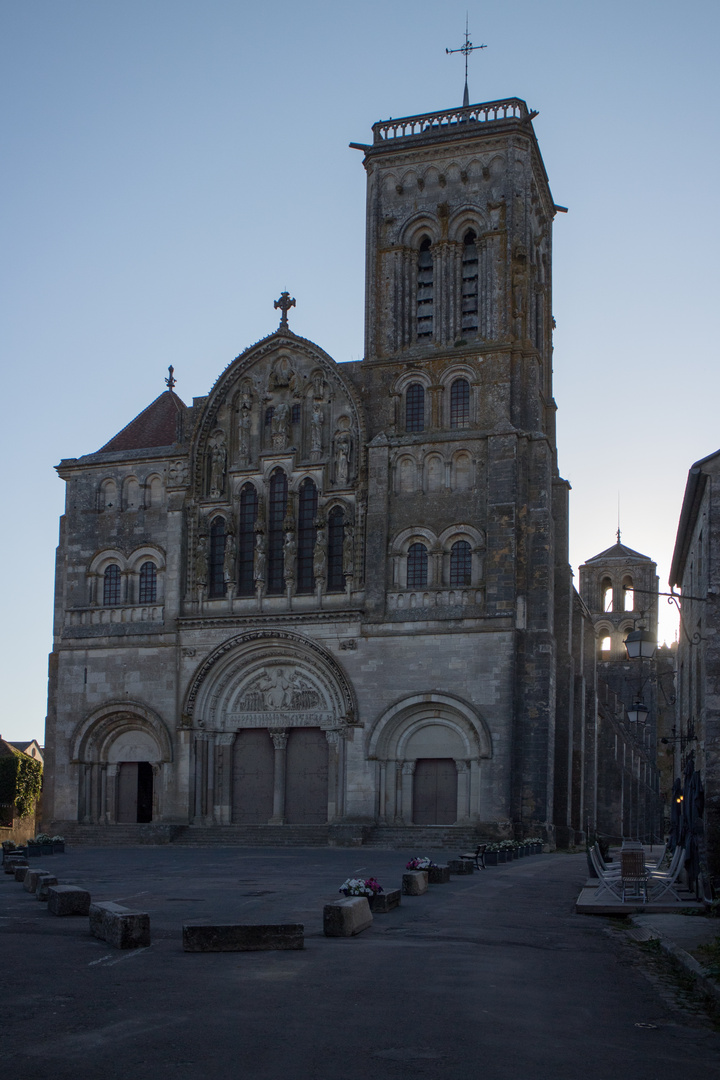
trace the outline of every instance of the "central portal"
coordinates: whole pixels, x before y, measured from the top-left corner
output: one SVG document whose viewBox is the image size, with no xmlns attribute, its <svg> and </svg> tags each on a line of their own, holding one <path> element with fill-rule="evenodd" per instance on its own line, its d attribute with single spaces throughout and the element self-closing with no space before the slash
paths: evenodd
<svg viewBox="0 0 720 1080">
<path fill-rule="evenodd" d="M 232 820 L 236 824 L 269 824 L 274 811 L 274 795 L 280 786 L 282 808 L 280 815 L 284 823 L 301 825 L 324 824 L 328 819 L 328 743 L 324 731 L 318 728 L 291 728 L 286 738 L 275 735 L 275 743 L 268 729 L 262 728 L 239 731 L 235 739 L 233 761 Z"/>
</svg>

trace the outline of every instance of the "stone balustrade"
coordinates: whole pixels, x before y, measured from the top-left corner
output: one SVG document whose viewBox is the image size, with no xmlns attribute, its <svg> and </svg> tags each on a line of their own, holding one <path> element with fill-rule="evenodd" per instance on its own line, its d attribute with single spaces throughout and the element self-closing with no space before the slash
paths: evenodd
<svg viewBox="0 0 720 1080">
<path fill-rule="evenodd" d="M 374 145 L 381 144 L 390 140 L 431 133 L 435 137 L 445 129 L 450 130 L 460 124 L 470 122 L 484 123 L 510 119 L 525 120 L 529 115 L 526 104 L 520 99 L 512 98 L 497 101 L 425 114 L 379 122 L 373 125 Z"/>
</svg>

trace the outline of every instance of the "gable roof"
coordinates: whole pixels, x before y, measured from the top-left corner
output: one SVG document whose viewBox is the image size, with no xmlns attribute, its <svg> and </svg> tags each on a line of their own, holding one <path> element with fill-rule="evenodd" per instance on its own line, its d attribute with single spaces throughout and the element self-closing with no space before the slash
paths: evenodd
<svg viewBox="0 0 720 1080">
<path fill-rule="evenodd" d="M 185 404 L 172 390 L 166 390 L 97 452 L 128 451 L 170 446 L 182 439 L 182 421 L 187 411 Z"/>
</svg>

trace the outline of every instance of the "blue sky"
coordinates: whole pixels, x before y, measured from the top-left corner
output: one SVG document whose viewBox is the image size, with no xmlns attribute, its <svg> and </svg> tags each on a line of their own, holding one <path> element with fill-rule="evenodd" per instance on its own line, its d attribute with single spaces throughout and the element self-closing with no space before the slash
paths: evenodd
<svg viewBox="0 0 720 1080">
<path fill-rule="evenodd" d="M 0 735 L 42 738 L 52 621 L 54 553 L 64 491 L 52 467 L 62 458 L 95 451 L 163 389 L 167 366 L 174 363 L 180 396 L 204 395 L 228 361 L 277 325 L 272 302 L 286 288 L 298 299 L 290 324 L 341 362 L 363 356 L 365 178 L 360 156 L 347 143 L 368 141 L 373 121 L 445 108 L 462 101 L 462 58 L 444 53 L 462 42 L 467 4 L 403 0 L 253 4 L 223 0 L 27 0 L 0 6 L 0 85 L 3 148 L 0 289 L 6 522 L 1 542 L 6 579 L 0 649 L 5 670 Z M 571 482 L 571 559 L 574 567 L 614 542 L 619 497 L 623 541 L 657 560 L 664 589 L 687 471 L 693 461 L 720 448 L 716 318 L 718 290 L 718 42 L 720 5 L 716 2 L 517 0 L 511 5 L 469 4 L 471 39 L 489 46 L 470 59 L 471 101 L 519 96 L 540 113 L 534 122 L 556 202 L 571 209 L 556 219 L 554 239 L 555 380 L 560 471 Z"/>
</svg>

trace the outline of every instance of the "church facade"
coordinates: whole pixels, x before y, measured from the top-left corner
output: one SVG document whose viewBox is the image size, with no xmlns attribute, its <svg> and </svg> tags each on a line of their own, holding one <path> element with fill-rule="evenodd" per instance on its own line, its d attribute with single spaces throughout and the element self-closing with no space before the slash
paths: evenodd
<svg viewBox="0 0 720 1080">
<path fill-rule="evenodd" d="M 556 790 L 569 788 L 555 740 L 572 693 L 573 591 L 567 557 L 567 485 L 558 474 L 552 385 L 551 224 L 556 211 L 526 103 L 512 99 L 377 124 L 363 152 L 367 175 L 366 340 L 364 360 L 341 364 L 290 329 L 292 299 L 282 294 L 280 328 L 230 362 L 207 395 L 188 406 L 169 388 L 99 451 L 57 466 L 68 492 L 58 546 L 54 643 L 50 664 L 45 811 L 51 821 L 108 826 L 149 822 L 180 826 L 473 826 L 484 835 L 554 835 Z"/>
</svg>

